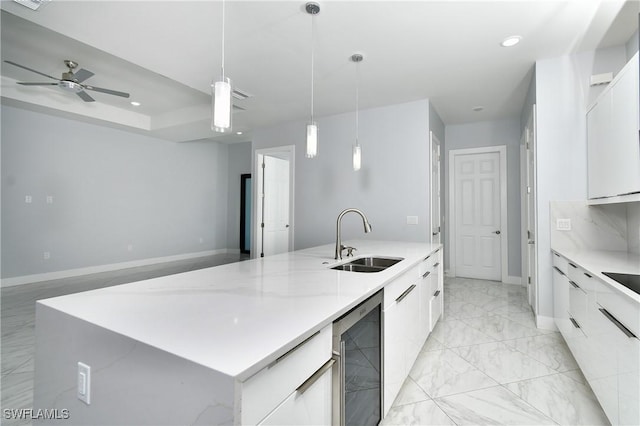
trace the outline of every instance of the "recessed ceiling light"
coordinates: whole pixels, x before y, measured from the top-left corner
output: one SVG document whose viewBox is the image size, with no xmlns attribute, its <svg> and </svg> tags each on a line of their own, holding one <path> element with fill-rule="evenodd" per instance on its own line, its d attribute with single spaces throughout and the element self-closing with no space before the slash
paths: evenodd
<svg viewBox="0 0 640 426">
<path fill-rule="evenodd" d="M 479 112 L 483 110 L 485 108 L 482 106 L 476 106 L 471 109 L 475 112 Z"/>
<path fill-rule="evenodd" d="M 134 101 L 129 102 L 132 104 L 130 105 L 136 106 L 140 106 L 141 104 L 140 102 Z"/>
<path fill-rule="evenodd" d="M 510 47 L 514 46 L 519 43 L 522 39 L 522 38 L 523 37 L 515 35 L 517 36 L 512 36 L 508 37 L 502 41 L 501 46 L 504 47 Z"/>
<path fill-rule="evenodd" d="M 244 133 L 241 131 L 237 131 L 236 133 L 237 135 L 241 135 Z"/>
</svg>

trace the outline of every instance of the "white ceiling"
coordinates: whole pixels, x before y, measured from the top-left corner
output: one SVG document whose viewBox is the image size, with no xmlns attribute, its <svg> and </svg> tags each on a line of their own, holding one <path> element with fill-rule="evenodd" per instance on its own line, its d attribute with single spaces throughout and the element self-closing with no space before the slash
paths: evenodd
<svg viewBox="0 0 640 426">
<path fill-rule="evenodd" d="M 226 0 L 226 73 L 237 87 L 255 96 L 235 103 L 247 110 L 234 114 L 234 129 L 246 132 L 241 136 L 218 136 L 209 129 L 210 102 L 209 85 L 221 72 L 221 1 L 50 1 L 35 12 L 12 1 L 2 0 L 2 60 L 10 60 L 58 77 L 65 69 L 62 59 L 71 59 L 96 74 L 87 83 L 130 93 L 142 106 L 133 108 L 127 99 L 91 92 L 97 102 L 89 104 L 58 88 L 16 86 L 16 81 L 47 81 L 45 77 L 2 63 L 2 96 L 5 103 L 113 125 L 175 141 L 211 139 L 229 142 L 248 140 L 252 130 L 308 117 L 310 106 L 310 68 L 311 18 L 304 10 L 305 1 L 254 1 Z M 360 67 L 360 109 L 430 98 L 446 125 L 518 116 L 529 84 L 533 64 L 539 59 L 625 43 L 638 27 L 639 2 L 618 0 L 440 1 L 340 1 L 320 1 L 321 11 L 316 17 L 316 57 L 315 114 L 321 116 L 353 111 L 355 103 L 355 65 L 348 60 L 355 51 L 365 55 Z M 505 37 L 515 34 L 523 36 L 521 44 L 508 49 L 498 45 Z M 480 113 L 471 111 L 477 104 L 485 107 Z"/>
</svg>

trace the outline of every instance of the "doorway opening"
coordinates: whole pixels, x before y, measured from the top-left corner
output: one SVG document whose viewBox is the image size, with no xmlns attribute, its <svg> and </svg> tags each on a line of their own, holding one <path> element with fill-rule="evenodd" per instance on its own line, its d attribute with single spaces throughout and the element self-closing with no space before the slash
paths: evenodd
<svg viewBox="0 0 640 426">
<path fill-rule="evenodd" d="M 240 219 L 240 251 L 244 254 L 250 254 L 251 246 L 251 222 L 252 200 L 252 181 L 251 174 L 241 174 L 241 196 Z"/>
<path fill-rule="evenodd" d="M 450 273 L 455 276 L 506 282 L 508 278 L 507 191 L 506 172 L 506 146 L 494 146 L 492 147 L 450 150 L 449 163 L 449 189 L 450 210 L 449 214 L 450 234 Z"/>
<path fill-rule="evenodd" d="M 286 252 L 293 250 L 294 222 L 294 171 L 295 149 L 294 145 L 275 148 L 256 150 L 255 163 L 255 172 L 254 205 L 255 206 L 254 233 L 252 257 L 261 257 Z"/>
</svg>

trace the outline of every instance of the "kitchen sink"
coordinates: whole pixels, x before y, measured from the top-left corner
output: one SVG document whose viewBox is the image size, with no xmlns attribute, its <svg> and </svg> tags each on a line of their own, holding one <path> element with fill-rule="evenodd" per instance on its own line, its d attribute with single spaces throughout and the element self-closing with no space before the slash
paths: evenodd
<svg viewBox="0 0 640 426">
<path fill-rule="evenodd" d="M 338 270 L 356 272 L 373 273 L 382 271 L 395 264 L 403 260 L 403 258 L 377 257 L 362 257 L 353 260 L 347 263 L 338 265 L 331 268 L 331 269 Z"/>
</svg>

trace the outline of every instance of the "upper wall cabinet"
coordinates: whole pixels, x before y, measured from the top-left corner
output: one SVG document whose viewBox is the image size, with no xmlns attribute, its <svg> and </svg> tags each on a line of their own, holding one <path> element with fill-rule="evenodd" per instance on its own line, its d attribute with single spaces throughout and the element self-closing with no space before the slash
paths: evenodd
<svg viewBox="0 0 640 426">
<path fill-rule="evenodd" d="M 599 204 L 640 200 L 640 153 L 639 130 L 639 67 L 638 52 L 625 67 L 624 67 L 587 112 L 588 166 L 588 194 L 591 204 Z"/>
</svg>

